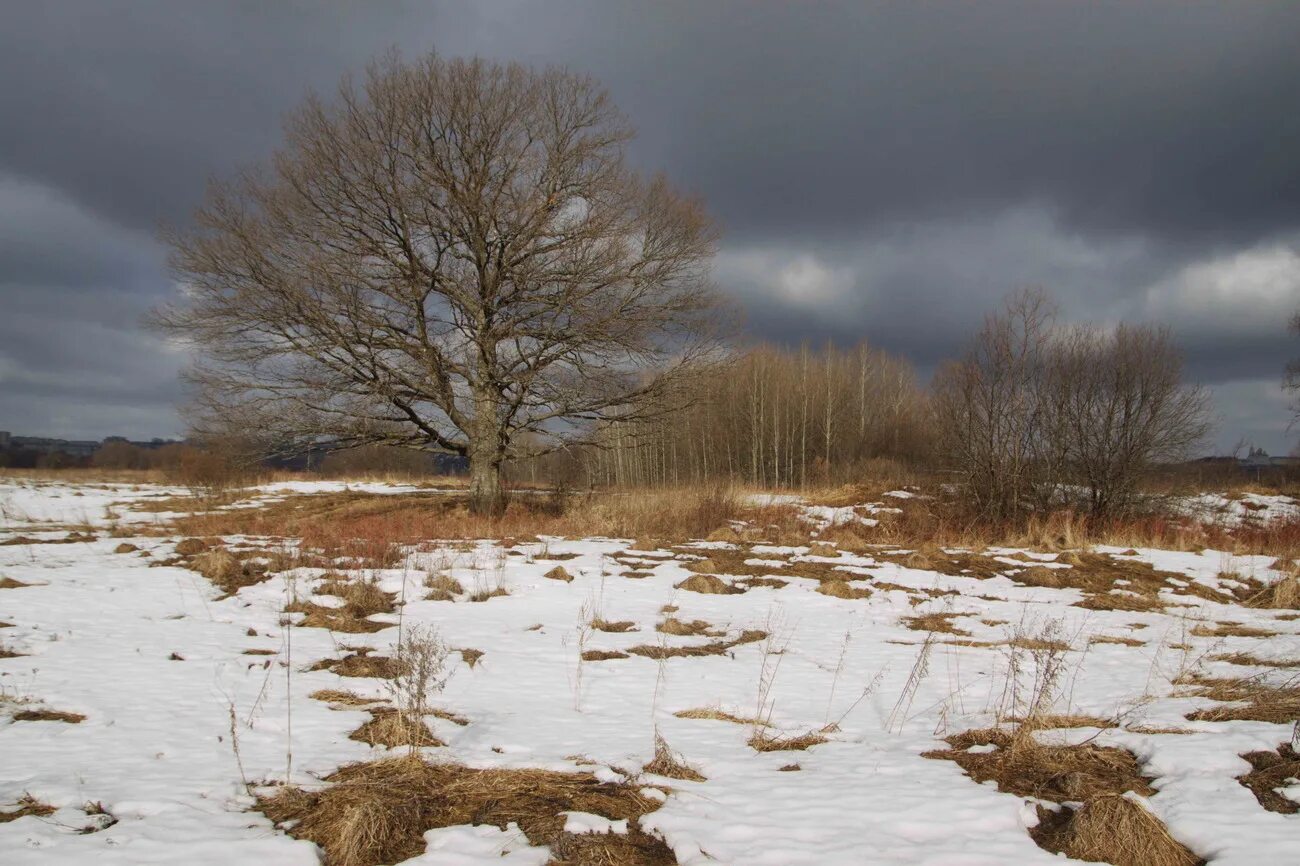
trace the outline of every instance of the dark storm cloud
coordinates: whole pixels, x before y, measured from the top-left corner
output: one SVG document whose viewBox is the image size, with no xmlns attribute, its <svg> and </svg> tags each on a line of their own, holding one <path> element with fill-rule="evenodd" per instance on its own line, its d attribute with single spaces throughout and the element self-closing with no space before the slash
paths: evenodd
<svg viewBox="0 0 1300 866">
<path fill-rule="evenodd" d="M 0 40 L 0 289 L 8 316 L 0 320 L 0 427 L 78 435 L 175 433 L 175 374 L 184 357 L 138 329 L 138 316 L 169 291 L 154 226 L 183 220 L 200 198 L 206 179 L 265 159 L 278 141 L 280 117 L 310 88 L 324 90 L 386 48 L 563 64 L 601 79 L 640 130 L 632 158 L 703 195 L 727 232 L 717 279 L 745 305 L 751 335 L 784 342 L 870 339 L 929 368 L 953 351 L 1008 288 L 1037 284 L 1053 290 L 1067 319 L 1168 321 L 1187 347 L 1191 372 L 1222 391 L 1246 433 L 1282 448 L 1284 436 L 1267 418 L 1281 406 L 1273 389 L 1290 347 L 1281 325 L 1300 299 L 1300 115 L 1294 108 L 1300 77 L 1300 7 L 1284 4 L 1088 3 L 1003 2 L 910 4 L 731 2 L 240 3 L 57 1 L 7 6 Z"/>
</svg>

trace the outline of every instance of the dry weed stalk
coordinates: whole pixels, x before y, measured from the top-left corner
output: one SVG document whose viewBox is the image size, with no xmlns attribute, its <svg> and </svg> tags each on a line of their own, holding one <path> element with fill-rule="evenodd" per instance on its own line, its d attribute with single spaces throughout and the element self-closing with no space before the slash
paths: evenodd
<svg viewBox="0 0 1300 866">
<path fill-rule="evenodd" d="M 433 695 L 441 692 L 450 676 L 446 663 L 449 650 L 433 626 L 424 624 L 414 624 L 407 627 L 395 647 L 394 662 L 395 674 L 385 685 L 397 709 L 400 724 L 404 727 L 423 726 L 425 717 L 431 710 L 429 699 Z M 421 743 L 418 737 L 409 737 L 409 747 L 413 755 Z"/>
</svg>

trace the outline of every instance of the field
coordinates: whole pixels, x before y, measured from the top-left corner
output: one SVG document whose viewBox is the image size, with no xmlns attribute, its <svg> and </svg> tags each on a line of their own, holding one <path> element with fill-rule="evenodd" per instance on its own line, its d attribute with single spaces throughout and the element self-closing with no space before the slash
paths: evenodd
<svg viewBox="0 0 1300 866">
<path fill-rule="evenodd" d="M 1121 864 L 1292 863 L 1300 842 L 1300 762 L 1291 747 L 1300 710 L 1300 585 L 1291 550 L 1271 541 L 1294 536 L 1298 505 L 1281 495 L 1200 496 L 1161 537 L 1179 550 L 1143 546 L 1140 538 L 1084 543 L 1047 527 L 1033 540 L 923 538 L 926 489 L 853 491 L 819 497 L 672 491 L 567 503 L 533 492 L 533 505 L 488 528 L 467 516 L 454 488 L 393 483 L 274 483 L 211 502 L 158 484 L 49 478 L 0 480 L 0 862 L 47 863 L 475 864 L 1052 864 L 1068 857 Z"/>
</svg>

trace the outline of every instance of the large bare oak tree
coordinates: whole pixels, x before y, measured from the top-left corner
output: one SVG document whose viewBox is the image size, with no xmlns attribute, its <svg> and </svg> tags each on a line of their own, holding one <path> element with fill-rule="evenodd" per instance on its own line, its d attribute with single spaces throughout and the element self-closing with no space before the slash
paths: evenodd
<svg viewBox="0 0 1300 866">
<path fill-rule="evenodd" d="M 606 93 L 590 79 L 559 70 L 430 57 L 409 64 L 391 56 L 370 66 L 359 87 L 346 79 L 331 102 L 312 96 L 286 123 L 287 142 L 269 167 L 212 187 L 191 231 L 169 236 L 182 299 L 157 315 L 158 324 L 195 346 L 194 426 L 251 430 L 276 443 L 328 443 L 332 448 L 379 444 L 462 455 L 470 460 L 473 510 L 494 514 L 504 507 L 500 468 L 507 459 L 561 447 L 588 423 L 668 404 L 651 396 L 684 391 L 672 386 L 715 356 L 714 296 L 707 276 L 717 234 L 698 203 L 673 191 L 663 178 L 644 180 L 624 164 L 624 148 L 633 133 Z"/>
</svg>

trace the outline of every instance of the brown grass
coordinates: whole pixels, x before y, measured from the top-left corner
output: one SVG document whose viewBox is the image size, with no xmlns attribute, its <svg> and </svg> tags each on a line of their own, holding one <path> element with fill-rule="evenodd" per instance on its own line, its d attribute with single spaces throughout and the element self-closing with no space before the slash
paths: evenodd
<svg viewBox="0 0 1300 866">
<path fill-rule="evenodd" d="M 405 746 L 434 747 L 446 746 L 444 742 L 435 737 L 423 721 L 390 708 L 370 709 L 371 718 L 351 733 L 349 739 L 366 743 L 372 746 L 383 746 L 389 748 Z"/>
<path fill-rule="evenodd" d="M 370 650 L 362 650 L 339 659 L 325 659 L 311 666 L 308 670 L 329 670 L 340 676 L 349 677 L 368 677 L 384 679 L 391 679 L 399 675 L 401 671 L 397 661 L 391 657 L 370 655 Z"/>
<path fill-rule="evenodd" d="M 675 585 L 675 588 L 704 594 L 742 594 L 744 590 L 728 583 L 711 574 L 696 574 Z"/>
<path fill-rule="evenodd" d="M 427 576 L 423 584 L 431 590 L 426 596 L 426 600 L 439 601 L 454 601 L 456 595 L 464 595 L 465 589 L 459 581 L 447 574 L 438 573 Z"/>
<path fill-rule="evenodd" d="M 1300 685 L 1294 679 L 1279 685 L 1271 684 L 1261 676 L 1238 678 L 1211 678 L 1196 676 L 1183 677 L 1176 681 L 1178 685 L 1189 685 L 1195 687 L 1188 694 L 1221 702 L 1225 705 L 1200 710 L 1187 714 L 1186 719 L 1197 721 L 1233 721 L 1248 720 L 1278 723 L 1293 723 L 1300 720 Z"/>
<path fill-rule="evenodd" d="M 871 596 L 872 592 L 868 589 L 859 589 L 854 587 L 846 580 L 826 580 L 818 584 L 817 593 L 841 599 L 863 599 Z"/>
<path fill-rule="evenodd" d="M 548 579 L 566 582 L 570 582 L 575 578 L 562 566 L 557 565 L 545 573 L 543 576 Z"/>
<path fill-rule="evenodd" d="M 10 649 L 2 644 L 0 644 L 0 659 L 22 657 L 26 655 L 26 654 Z"/>
<path fill-rule="evenodd" d="M 1088 641 L 1091 644 L 1097 643 L 1104 644 L 1113 644 L 1133 647 L 1144 646 L 1146 642 L 1133 638 L 1109 635 L 1091 635 Z"/>
<path fill-rule="evenodd" d="M 932 612 L 923 614 L 903 617 L 901 621 L 908 629 L 926 632 L 938 632 L 962 636 L 970 636 L 972 633 L 954 625 L 952 620 L 962 614 L 951 612 Z"/>
<path fill-rule="evenodd" d="M 683 710 L 675 712 L 674 716 L 687 719 L 703 719 L 723 721 L 745 725 L 758 725 L 763 724 L 759 719 L 742 717 L 725 711 L 717 707 L 707 707 Z"/>
<path fill-rule="evenodd" d="M 610 621 L 599 617 L 591 620 L 590 624 L 593 629 L 610 633 L 624 633 L 635 630 L 635 623 L 631 621 Z"/>
<path fill-rule="evenodd" d="M 328 575 L 315 592 L 324 595 L 331 595 L 342 599 L 345 603 L 340 607 L 328 607 L 303 600 L 291 603 L 284 608 L 285 613 L 301 613 L 305 616 L 295 624 L 301 627 L 323 628 L 344 633 L 373 633 L 392 626 L 388 623 L 378 622 L 368 618 L 374 614 L 391 613 L 395 610 L 395 595 L 381 590 L 376 580 L 363 578 L 348 579 L 336 574 Z"/>
<path fill-rule="evenodd" d="M 425 853 L 424 833 L 431 829 L 466 824 L 486 824 L 505 829 L 511 822 L 518 825 L 532 845 L 549 845 L 555 862 L 583 866 L 622 864 L 629 866 L 660 866 L 677 862 L 664 842 L 641 831 L 636 819 L 659 808 L 661 802 L 642 793 L 642 785 L 603 783 L 590 774 L 521 769 L 475 769 L 452 764 L 431 764 L 411 756 L 347 766 L 326 778 L 332 784 L 317 793 L 290 787 L 259 800 L 258 808 L 295 838 L 311 840 L 324 849 L 326 866 L 372 866 L 404 860 Z M 580 811 L 629 822 L 629 833 L 580 836 L 563 833 L 565 811 Z"/>
<path fill-rule="evenodd" d="M 1133 755 L 1122 749 L 1092 745 L 1060 746 L 1042 744 L 1030 737 L 1020 737 L 1003 729 L 980 729 L 947 737 L 950 749 L 927 752 L 924 757 L 955 761 L 976 782 L 994 781 L 1000 791 L 1057 802 L 1087 800 L 1102 795 L 1132 791 L 1147 796 L 1155 793 Z M 995 750 L 984 752 L 968 752 L 971 746 L 995 746 Z"/>
<path fill-rule="evenodd" d="M 125 554 L 138 551 L 139 549 L 136 545 L 124 542 L 118 545 L 113 552 L 116 554 Z"/>
<path fill-rule="evenodd" d="M 1242 666 L 1255 666 L 1279 668 L 1285 668 L 1300 667 L 1300 658 L 1278 659 L 1268 659 L 1244 652 L 1215 654 L 1208 658 L 1212 661 L 1219 661 Z"/>
<path fill-rule="evenodd" d="M 227 597 L 236 593 L 243 587 L 254 585 L 268 579 L 269 574 L 266 568 L 252 562 L 242 560 L 224 547 L 215 547 L 198 552 L 190 561 L 190 566 L 223 591 Z"/>
<path fill-rule="evenodd" d="M 482 658 L 485 654 L 483 651 L 471 648 L 459 648 L 455 651 L 458 652 L 464 662 L 472 669 Z"/>
<path fill-rule="evenodd" d="M 723 641 L 716 641 L 700 645 L 682 646 L 640 645 L 628 649 L 629 653 L 655 659 L 722 655 L 731 649 L 739 645 L 758 642 L 766 639 L 767 633 L 760 630 L 746 630 L 734 639 Z"/>
<path fill-rule="evenodd" d="M 706 636 L 715 637 L 723 635 L 725 631 L 716 628 L 711 624 L 702 620 L 683 621 L 671 616 L 667 616 L 656 625 L 656 631 L 667 634 L 679 636 Z"/>
<path fill-rule="evenodd" d="M 0 811 L 0 824 L 11 822 L 23 817 L 31 816 L 38 817 L 47 817 L 57 810 L 51 805 L 41 802 L 28 794 L 24 794 L 15 804 L 16 808 Z"/>
<path fill-rule="evenodd" d="M 679 780 L 698 782 L 708 781 L 706 777 L 696 769 L 689 765 L 678 755 L 671 750 L 665 740 L 661 736 L 655 735 L 655 754 L 651 761 L 644 765 L 642 769 L 644 772 Z"/>
<path fill-rule="evenodd" d="M 617 651 L 595 650 L 586 650 L 581 653 L 581 657 L 583 661 L 598 661 L 624 659 L 629 657 L 628 653 Z"/>
<path fill-rule="evenodd" d="M 41 709 L 39 710 L 25 710 L 17 712 L 13 716 L 14 721 L 21 721 L 40 722 L 44 721 L 77 724 L 85 720 L 85 715 L 77 713 Z"/>
<path fill-rule="evenodd" d="M 1244 625 L 1234 622 L 1214 622 L 1193 627 L 1189 633 L 1194 636 L 1215 638 L 1230 637 L 1265 638 L 1275 636 L 1277 632 Z"/>
<path fill-rule="evenodd" d="M 322 689 L 313 692 L 308 696 L 314 699 L 344 707 L 356 707 L 369 705 L 382 702 L 380 698 L 367 698 L 350 691 L 334 689 Z"/>
<path fill-rule="evenodd" d="M 0 578 L 0 589 L 14 589 L 27 587 L 33 585 L 5 576 L 7 577 Z"/>
<path fill-rule="evenodd" d="M 1172 837 L 1161 821 L 1142 805 L 1118 794 L 1104 794 L 1091 799 L 1077 809 L 1066 807 L 1057 812 L 1039 806 L 1039 824 L 1030 831 L 1032 838 L 1044 849 L 1077 860 L 1108 863 L 1114 866 L 1197 866 L 1204 861 Z"/>
<path fill-rule="evenodd" d="M 1249 762 L 1252 768 L 1248 773 L 1238 777 L 1238 781 L 1253 792 L 1261 806 L 1267 810 L 1283 814 L 1300 814 L 1300 804 L 1280 794 L 1279 790 L 1291 784 L 1290 780 L 1300 778 L 1300 756 L 1290 743 L 1282 743 L 1273 751 L 1258 751 L 1241 754 L 1242 758 Z"/>
<path fill-rule="evenodd" d="M 1246 600 L 1245 603 L 1248 607 L 1274 609 L 1300 609 L 1300 574 L 1291 574 L 1285 576 Z"/>
<path fill-rule="evenodd" d="M 749 746 L 759 752 L 794 751 L 803 751 L 820 744 L 828 742 L 828 738 L 816 731 L 793 734 L 781 734 L 769 732 L 766 728 L 757 728 L 747 741 Z"/>
</svg>

